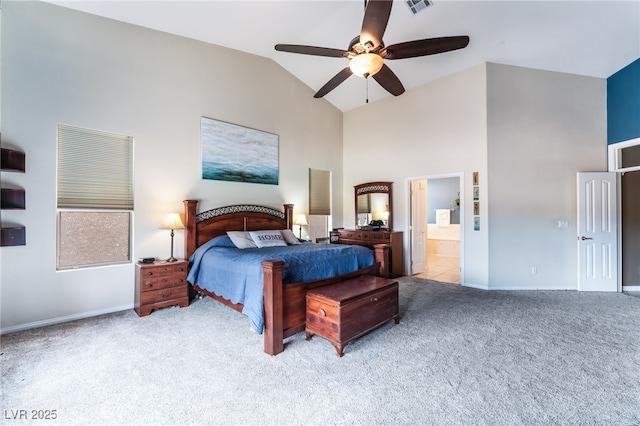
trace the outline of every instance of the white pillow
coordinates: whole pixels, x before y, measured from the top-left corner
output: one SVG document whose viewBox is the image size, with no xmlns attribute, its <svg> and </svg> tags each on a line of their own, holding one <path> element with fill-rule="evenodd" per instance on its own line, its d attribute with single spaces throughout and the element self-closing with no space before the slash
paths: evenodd
<svg viewBox="0 0 640 426">
<path fill-rule="evenodd" d="M 254 248 L 258 247 L 255 242 L 252 238 L 249 232 L 239 231 L 227 231 L 227 234 L 235 246 L 239 249 Z"/>
<path fill-rule="evenodd" d="M 254 231 L 248 232 L 255 243 L 259 248 L 265 247 L 280 246 L 286 246 L 287 244 L 279 230 L 266 230 L 262 231 Z"/>
<path fill-rule="evenodd" d="M 289 229 L 280 230 L 280 231 L 284 239 L 288 245 L 291 245 L 300 244 L 300 242 L 293 232 Z"/>
</svg>

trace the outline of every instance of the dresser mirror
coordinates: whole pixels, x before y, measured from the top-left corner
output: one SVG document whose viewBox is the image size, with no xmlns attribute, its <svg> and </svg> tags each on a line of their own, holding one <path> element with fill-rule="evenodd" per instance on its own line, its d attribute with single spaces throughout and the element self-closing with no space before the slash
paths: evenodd
<svg viewBox="0 0 640 426">
<path fill-rule="evenodd" d="M 392 230 L 392 182 L 369 182 L 354 186 L 355 199 L 356 221 L 356 229 L 377 230 Z"/>
</svg>

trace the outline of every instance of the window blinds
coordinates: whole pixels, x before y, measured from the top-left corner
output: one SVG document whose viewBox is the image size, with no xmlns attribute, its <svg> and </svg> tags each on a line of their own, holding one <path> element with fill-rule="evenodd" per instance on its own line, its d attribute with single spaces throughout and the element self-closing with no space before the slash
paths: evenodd
<svg viewBox="0 0 640 426">
<path fill-rule="evenodd" d="M 57 201 L 58 208 L 110 209 L 133 210 L 133 137 L 72 127 L 58 124 L 58 156 Z"/>
<path fill-rule="evenodd" d="M 331 215 L 331 172 L 322 170 L 309 169 L 309 215 Z"/>
</svg>

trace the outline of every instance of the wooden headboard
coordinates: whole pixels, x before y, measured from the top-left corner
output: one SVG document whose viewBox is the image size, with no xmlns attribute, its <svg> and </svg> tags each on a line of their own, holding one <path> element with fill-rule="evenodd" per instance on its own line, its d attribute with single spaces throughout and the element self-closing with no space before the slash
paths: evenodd
<svg viewBox="0 0 640 426">
<path fill-rule="evenodd" d="M 196 214 L 198 200 L 184 200 L 185 210 L 184 214 L 185 224 L 185 257 L 188 259 L 198 247 L 216 236 L 224 235 L 228 231 L 246 231 L 280 229 L 292 229 L 293 221 L 293 204 L 283 204 L 284 212 L 269 207 L 254 205 L 235 205 L 216 208 Z"/>
</svg>

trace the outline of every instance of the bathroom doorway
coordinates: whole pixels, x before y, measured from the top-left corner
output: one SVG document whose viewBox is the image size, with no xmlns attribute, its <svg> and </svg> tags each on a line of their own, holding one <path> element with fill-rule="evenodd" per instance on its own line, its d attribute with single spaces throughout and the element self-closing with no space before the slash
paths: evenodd
<svg viewBox="0 0 640 426">
<path fill-rule="evenodd" d="M 463 211 L 461 191 L 462 173 L 446 175 L 430 176 L 419 178 L 413 178 L 409 180 L 409 230 L 409 270 L 411 275 L 418 277 L 446 283 L 461 284 L 463 275 L 462 248 L 462 223 L 461 216 Z"/>
</svg>

